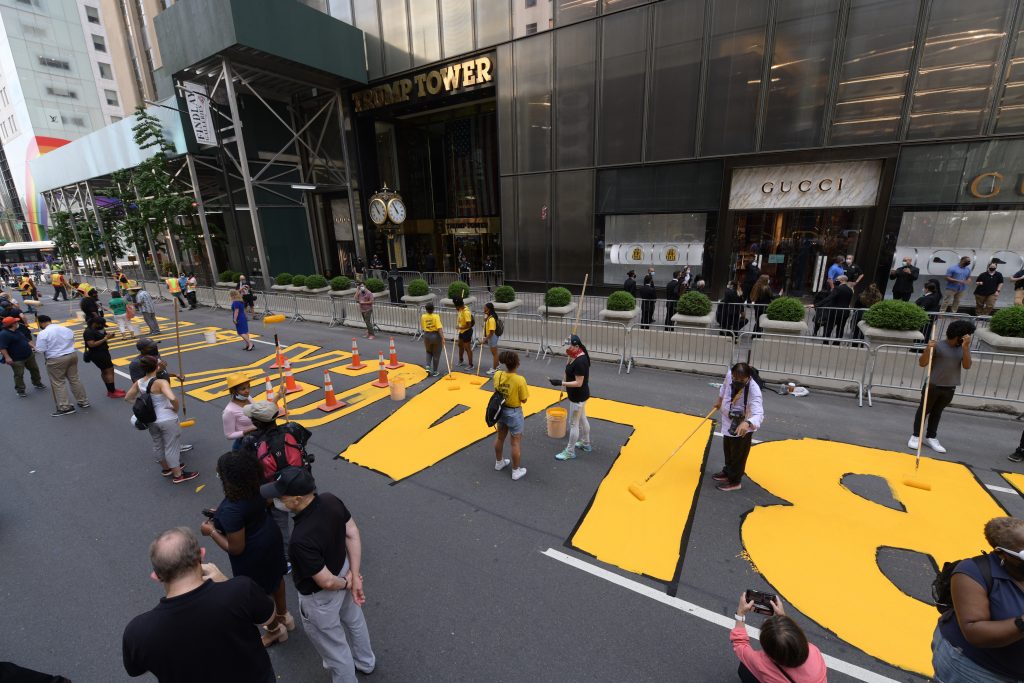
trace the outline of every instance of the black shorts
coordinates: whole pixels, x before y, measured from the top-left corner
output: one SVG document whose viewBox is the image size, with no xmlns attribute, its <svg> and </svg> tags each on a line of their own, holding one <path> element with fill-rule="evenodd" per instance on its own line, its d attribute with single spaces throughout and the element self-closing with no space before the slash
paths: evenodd
<svg viewBox="0 0 1024 683">
<path fill-rule="evenodd" d="M 112 368 L 113 366 L 112 358 L 109 351 L 98 352 L 94 350 L 90 350 L 90 362 L 101 370 Z"/>
<path fill-rule="evenodd" d="M 465 331 L 460 332 L 458 336 L 460 341 L 469 343 L 468 342 L 472 342 L 473 332 L 472 328 Z"/>
</svg>

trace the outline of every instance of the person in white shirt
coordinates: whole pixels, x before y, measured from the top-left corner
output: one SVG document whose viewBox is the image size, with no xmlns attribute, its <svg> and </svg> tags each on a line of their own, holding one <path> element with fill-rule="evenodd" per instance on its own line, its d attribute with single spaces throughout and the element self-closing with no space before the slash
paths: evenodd
<svg viewBox="0 0 1024 683">
<path fill-rule="evenodd" d="M 752 434 L 762 426 L 764 418 L 763 400 L 759 375 L 754 367 L 742 362 L 734 364 L 727 373 L 713 409 L 722 411 L 721 429 L 725 464 L 722 470 L 711 477 L 718 483 L 716 489 L 723 491 L 734 491 L 742 488 L 741 483 L 752 442 Z"/>
<path fill-rule="evenodd" d="M 83 408 L 90 407 L 86 392 L 78 377 L 78 354 L 74 345 L 74 334 L 69 328 L 54 324 L 48 315 L 38 315 L 38 322 L 40 330 L 36 339 L 36 351 L 43 354 L 47 371 L 53 391 L 56 409 L 52 416 L 63 416 L 77 412 L 68 399 L 66 382 L 71 385 L 71 390 L 78 405 Z"/>
</svg>

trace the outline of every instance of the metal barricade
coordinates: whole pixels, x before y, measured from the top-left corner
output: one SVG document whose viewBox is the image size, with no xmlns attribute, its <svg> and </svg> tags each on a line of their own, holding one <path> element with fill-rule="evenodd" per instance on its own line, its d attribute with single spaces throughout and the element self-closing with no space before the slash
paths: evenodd
<svg viewBox="0 0 1024 683">
<path fill-rule="evenodd" d="M 586 319 L 581 319 L 576 329 L 576 334 L 580 337 L 591 356 L 604 360 L 617 361 L 621 373 L 625 360 L 627 328 L 626 324 Z M 548 317 L 544 322 L 543 329 L 544 335 L 540 355 L 545 356 L 549 353 L 556 354 L 555 348 L 561 349 L 564 343 L 572 333 L 573 328 L 576 323 L 573 317 Z"/>
<path fill-rule="evenodd" d="M 215 299 L 215 290 L 211 287 L 199 286 L 195 291 L 197 302 L 203 305 L 214 307 Z"/>
<path fill-rule="evenodd" d="M 640 365 L 640 361 L 649 361 L 642 364 L 677 369 L 692 365 L 720 366 L 723 370 L 732 365 L 737 339 L 732 331 L 680 326 L 671 328 L 661 325 L 652 325 L 646 330 L 634 323 L 628 327 L 626 373 L 630 372 L 633 366 Z"/>
<path fill-rule="evenodd" d="M 332 299 L 327 293 L 319 295 L 295 295 L 295 320 L 327 323 L 331 328 L 336 326 L 342 322 L 338 319 Z"/>
<path fill-rule="evenodd" d="M 905 392 L 909 392 L 906 397 L 921 390 L 924 382 L 926 369 L 920 366 L 919 361 L 923 349 L 923 345 L 881 344 L 872 348 L 872 360 L 867 382 L 868 405 L 872 405 L 874 389 L 881 387 Z"/>
<path fill-rule="evenodd" d="M 1011 354 L 981 351 L 971 351 L 972 367 L 961 374 L 962 382 L 956 393 L 964 396 L 1020 403 L 1024 402 L 1024 356 Z"/>
<path fill-rule="evenodd" d="M 767 374 L 781 375 L 785 379 L 792 377 L 814 378 L 838 383 L 853 382 L 858 386 L 858 405 L 863 407 L 864 389 L 872 352 L 866 342 L 857 340 L 844 340 L 841 344 L 831 338 L 810 337 L 791 335 L 759 334 L 747 332 L 740 336 L 741 344 L 747 341 L 750 345 L 748 362 L 759 370 L 762 375 Z"/>
<path fill-rule="evenodd" d="M 293 295 L 287 292 L 277 291 L 272 290 L 263 292 L 258 295 L 257 305 L 262 299 L 262 311 L 263 315 L 279 314 L 290 315 L 294 315 L 295 309 L 295 304 Z"/>
<path fill-rule="evenodd" d="M 375 331 L 415 334 L 419 328 L 419 310 L 418 306 L 386 303 L 378 299 L 373 305 L 372 314 L 372 319 Z M 344 302 L 341 324 L 349 327 L 362 328 L 366 327 L 358 302 L 348 300 Z"/>
<path fill-rule="evenodd" d="M 536 358 L 540 357 L 543 345 L 545 321 L 542 316 L 531 313 L 508 313 L 499 316 L 504 328 L 503 334 L 498 340 L 498 348 L 511 348 L 525 351 L 528 355 L 532 351 Z"/>
</svg>

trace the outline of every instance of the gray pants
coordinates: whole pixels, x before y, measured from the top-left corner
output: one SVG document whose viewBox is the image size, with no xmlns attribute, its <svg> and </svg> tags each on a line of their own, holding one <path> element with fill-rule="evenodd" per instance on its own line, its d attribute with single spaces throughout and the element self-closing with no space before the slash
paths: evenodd
<svg viewBox="0 0 1024 683">
<path fill-rule="evenodd" d="M 364 321 L 366 328 L 368 336 L 373 336 L 374 334 L 373 314 L 372 309 L 369 311 L 361 312 L 361 315 Z"/>
<path fill-rule="evenodd" d="M 160 334 L 160 328 L 156 318 L 156 313 L 140 312 L 145 322 L 149 329 L 149 334 Z"/>
<path fill-rule="evenodd" d="M 439 362 L 442 352 L 442 341 L 439 333 L 435 332 L 427 332 L 422 335 L 426 353 L 426 362 L 425 366 L 432 372 L 436 372 L 439 366 Z"/>
<path fill-rule="evenodd" d="M 308 596 L 299 594 L 299 613 L 307 636 L 323 660 L 323 667 L 330 672 L 332 683 L 356 683 L 356 667 L 361 672 L 371 672 L 375 666 L 375 656 L 372 650 L 368 630 L 362 610 L 354 601 L 350 591 L 321 591 Z M 343 576 L 350 568 L 347 560 L 338 576 Z"/>
<path fill-rule="evenodd" d="M 290 511 L 276 497 L 273 501 L 273 506 L 271 510 L 271 516 L 280 529 L 283 541 L 285 561 L 288 561 L 288 553 L 290 537 Z"/>
<path fill-rule="evenodd" d="M 148 429 L 153 441 L 153 449 L 158 461 L 165 461 L 170 468 L 176 468 L 180 466 L 180 429 L 177 419 L 151 423 Z"/>
<path fill-rule="evenodd" d="M 70 384 L 72 393 L 79 404 L 88 403 L 86 392 L 79 379 L 78 370 L 78 352 L 46 360 L 46 369 L 53 388 L 58 410 L 65 410 L 71 408 L 67 392 L 67 384 Z"/>
<path fill-rule="evenodd" d="M 590 446 L 590 426 L 585 411 L 585 407 L 586 401 L 578 403 L 569 401 L 569 413 L 568 417 L 569 429 L 569 442 L 565 450 L 571 453 L 575 453 L 576 442 Z"/>
</svg>

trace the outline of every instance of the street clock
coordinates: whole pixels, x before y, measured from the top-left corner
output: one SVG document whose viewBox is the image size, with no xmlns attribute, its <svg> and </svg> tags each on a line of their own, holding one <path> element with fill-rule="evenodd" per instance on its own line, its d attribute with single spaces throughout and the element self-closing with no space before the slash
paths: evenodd
<svg viewBox="0 0 1024 683">
<path fill-rule="evenodd" d="M 397 191 L 389 188 L 385 184 L 382 189 L 371 195 L 368 208 L 371 221 L 389 233 L 395 234 L 407 218 L 407 211 L 403 199 Z"/>
</svg>

